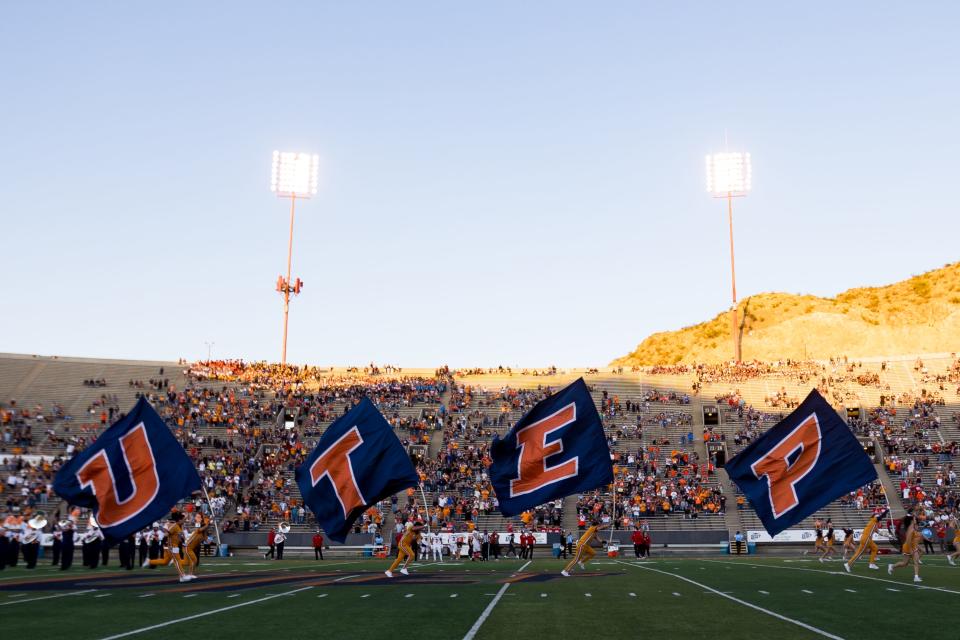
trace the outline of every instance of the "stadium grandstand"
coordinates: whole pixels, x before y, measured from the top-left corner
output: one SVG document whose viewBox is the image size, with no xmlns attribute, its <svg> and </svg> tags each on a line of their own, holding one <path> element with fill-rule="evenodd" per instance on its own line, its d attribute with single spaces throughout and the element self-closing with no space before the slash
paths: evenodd
<svg viewBox="0 0 960 640">
<path fill-rule="evenodd" d="M 750 363 L 726 365 L 569 370 L 447 369 L 424 370 L 372 365 L 342 368 L 220 361 L 204 362 L 146 362 L 0 354 L 0 453 L 4 510 L 44 509 L 55 523 L 69 512 L 51 489 L 58 466 L 91 443 L 142 396 L 152 404 L 195 463 L 210 497 L 187 507 L 214 517 L 226 544 L 237 548 L 265 546 L 267 532 L 286 522 L 291 528 L 291 547 L 309 549 L 308 538 L 318 528 L 293 479 L 293 470 L 309 455 L 325 428 L 363 396 L 371 398 L 392 426 L 416 467 L 422 483 L 372 507 L 354 526 L 353 548 L 381 535 L 387 544 L 407 521 L 420 520 L 446 532 L 534 531 L 558 536 L 582 530 L 593 518 L 612 526 L 611 542 L 628 546 L 633 529 L 649 530 L 656 546 L 672 552 L 726 546 L 739 531 L 770 545 L 753 510 L 723 471 L 724 463 L 790 411 L 814 387 L 829 399 L 874 461 L 880 480 L 834 502 L 792 530 L 812 532 L 815 520 L 831 520 L 837 529 L 861 529 L 877 506 L 889 505 L 895 518 L 910 506 L 935 514 L 951 512 L 958 505 L 957 460 L 960 450 L 960 361 L 954 356 L 857 361 Z M 615 485 L 540 506 L 515 518 L 501 517 L 487 471 L 491 438 L 503 434 L 537 402 L 577 377 L 585 378 L 601 416 L 614 463 Z M 782 543 L 808 541 L 810 536 L 786 534 Z"/>
</svg>

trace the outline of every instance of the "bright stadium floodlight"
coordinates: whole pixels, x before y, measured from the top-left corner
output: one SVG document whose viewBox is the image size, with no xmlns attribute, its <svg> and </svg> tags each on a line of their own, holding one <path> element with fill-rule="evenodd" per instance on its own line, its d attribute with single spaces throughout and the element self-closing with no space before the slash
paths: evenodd
<svg viewBox="0 0 960 640">
<path fill-rule="evenodd" d="M 706 155 L 706 164 L 707 190 L 715 197 L 722 198 L 744 196 L 751 190 L 751 161 L 749 153 L 731 152 L 726 152 Z"/>
<path fill-rule="evenodd" d="M 724 152 L 706 155 L 706 172 L 707 190 L 714 198 L 723 198 L 727 199 L 731 268 L 732 306 L 730 310 L 731 320 L 731 334 L 733 342 L 735 362 L 741 362 L 742 356 L 738 322 L 737 303 L 732 215 L 732 198 L 737 197 L 745 197 L 752 187 L 752 171 L 750 154 L 743 152 Z"/>
<path fill-rule="evenodd" d="M 281 197 L 304 198 L 309 198 L 317 193 L 318 179 L 319 155 L 313 154 L 273 151 L 271 178 L 271 190 Z"/>
<path fill-rule="evenodd" d="M 298 295 L 303 287 L 303 283 L 298 277 L 295 282 L 291 282 L 292 246 L 296 199 L 308 199 L 317 193 L 318 181 L 319 155 L 314 154 L 274 151 L 272 156 L 271 189 L 279 197 L 289 197 L 291 202 L 287 270 L 287 276 L 279 275 L 275 289 L 283 295 L 284 303 L 284 322 L 282 344 L 281 364 L 285 365 L 287 340 L 290 293 Z"/>
</svg>

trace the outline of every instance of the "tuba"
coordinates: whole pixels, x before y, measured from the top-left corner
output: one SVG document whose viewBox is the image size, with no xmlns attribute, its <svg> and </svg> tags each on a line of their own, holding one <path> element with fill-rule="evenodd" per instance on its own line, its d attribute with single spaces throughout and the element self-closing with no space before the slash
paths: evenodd
<svg viewBox="0 0 960 640">
<path fill-rule="evenodd" d="M 48 522 L 44 512 L 38 511 L 34 517 L 27 522 L 29 527 L 38 531 L 43 529 L 47 526 Z"/>
<path fill-rule="evenodd" d="M 285 535 L 288 534 L 291 528 L 289 524 L 290 523 L 282 522 L 278 525 L 278 528 L 279 532 Z"/>
</svg>

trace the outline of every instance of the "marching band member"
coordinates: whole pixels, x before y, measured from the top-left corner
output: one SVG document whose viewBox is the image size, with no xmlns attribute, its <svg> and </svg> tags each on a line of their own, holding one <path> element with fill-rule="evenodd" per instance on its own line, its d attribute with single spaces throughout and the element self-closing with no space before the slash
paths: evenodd
<svg viewBox="0 0 960 640">
<path fill-rule="evenodd" d="M 393 578 L 393 571 L 402 564 L 399 572 L 404 575 L 408 575 L 407 565 L 416 558 L 414 550 L 418 541 L 424 524 L 420 522 L 415 523 L 408 521 L 405 525 L 405 531 L 398 545 L 398 553 L 396 558 L 391 565 L 389 569 L 385 571 L 385 575 L 389 578 Z"/>
<path fill-rule="evenodd" d="M 135 546 L 134 534 L 130 534 L 119 541 L 117 545 L 120 567 L 128 570 L 132 570 L 134 566 Z"/>
<path fill-rule="evenodd" d="M 159 558 L 161 554 L 161 547 L 165 536 L 163 531 L 158 522 L 154 522 L 151 529 L 148 533 L 148 545 L 149 543 L 148 559 L 155 560 Z M 151 565 L 151 568 L 156 568 L 155 566 Z M 146 566 L 142 563 L 140 564 Z"/>
<path fill-rule="evenodd" d="M 101 563 L 104 567 L 108 565 L 110 545 L 101 531 L 101 540 L 100 547 Z"/>
<path fill-rule="evenodd" d="M 22 531 L 22 516 L 11 514 L 5 518 L 4 523 L 5 535 L 7 542 L 6 564 L 11 567 L 15 567 L 19 561 L 20 547 L 20 538 Z"/>
<path fill-rule="evenodd" d="M 0 511 L 0 570 L 2 570 L 6 567 L 9 544 L 9 541 L 6 534 L 4 511 Z"/>
<path fill-rule="evenodd" d="M 179 512 L 172 512 L 166 531 L 166 544 L 163 555 L 161 558 L 146 561 L 143 566 L 166 566 L 172 562 L 175 566 L 180 577 L 179 582 L 187 582 L 196 578 L 193 574 L 185 572 L 182 566 L 180 553 L 183 543 L 183 535 L 180 523 L 184 516 Z M 195 559 L 190 559 L 191 551 L 183 546 L 184 554 L 189 568 L 195 564 Z"/>
<path fill-rule="evenodd" d="M 47 526 L 47 521 L 43 514 L 38 512 L 36 516 L 25 523 L 25 527 L 23 531 L 21 548 L 22 550 L 27 569 L 35 569 L 39 553 L 41 533 L 42 529 Z"/>
<path fill-rule="evenodd" d="M 8 563 L 9 547 L 10 540 L 8 535 L 7 520 L 10 516 L 6 516 L 0 525 L 0 570 L 4 569 Z"/>
<path fill-rule="evenodd" d="M 147 530 L 142 530 L 135 533 L 134 542 L 137 552 L 137 566 L 142 566 L 147 557 L 148 549 L 148 544 L 146 541 Z"/>
<path fill-rule="evenodd" d="M 62 553 L 62 548 L 63 532 L 60 522 L 54 525 L 54 529 L 52 533 L 52 559 L 51 566 L 57 566 L 60 564 L 60 560 Z"/>
<path fill-rule="evenodd" d="M 60 564 L 60 570 L 65 570 L 70 569 L 72 565 L 75 545 L 75 523 L 72 517 L 58 523 L 61 530 L 62 536 Z"/>
<path fill-rule="evenodd" d="M 98 567 L 100 559 L 100 549 L 103 538 L 104 537 L 94 517 L 90 516 L 87 529 L 83 538 L 83 564 L 90 569 L 94 569 Z"/>
</svg>

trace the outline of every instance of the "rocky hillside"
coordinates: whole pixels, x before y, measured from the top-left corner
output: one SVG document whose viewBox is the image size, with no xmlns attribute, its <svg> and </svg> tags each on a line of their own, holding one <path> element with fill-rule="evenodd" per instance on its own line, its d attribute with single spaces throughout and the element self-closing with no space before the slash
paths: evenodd
<svg viewBox="0 0 960 640">
<path fill-rule="evenodd" d="M 858 358 L 877 356 L 960 351 L 960 262 L 887 286 L 850 289 L 833 298 L 777 293 L 760 294 L 741 301 L 739 307 L 743 360 L 822 359 L 840 355 Z M 658 333 L 649 336 L 631 353 L 614 361 L 612 365 L 641 365 L 727 361 L 732 355 L 729 313 L 725 310 L 711 320 L 675 331 Z"/>
</svg>

